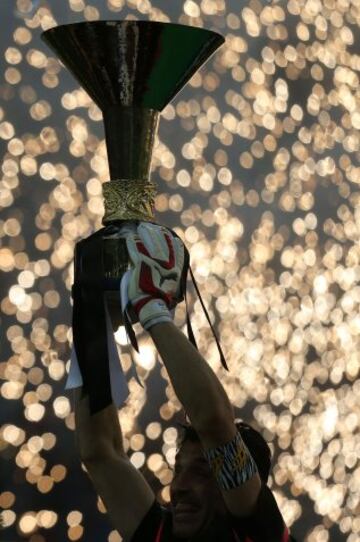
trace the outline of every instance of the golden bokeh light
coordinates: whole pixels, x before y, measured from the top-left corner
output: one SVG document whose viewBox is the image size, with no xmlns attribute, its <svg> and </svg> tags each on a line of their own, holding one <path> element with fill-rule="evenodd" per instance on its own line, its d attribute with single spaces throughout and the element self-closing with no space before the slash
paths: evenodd
<svg viewBox="0 0 360 542">
<path fill-rule="evenodd" d="M 10 30 L 3 42 L 3 76 L 0 85 L 0 139 L 3 143 L 0 184 L 0 269 L 3 276 L 0 300 L 5 352 L 0 363 L 0 450 L 9 465 L 9 474 L 0 494 L 0 512 L 5 532 L 35 542 L 88 539 L 92 527 L 80 493 L 73 493 L 73 469 L 81 470 L 73 440 L 74 424 L 73 402 L 64 388 L 72 339 L 70 290 L 73 280 L 73 255 L 76 242 L 100 228 L 103 213 L 102 184 L 110 180 L 101 111 L 39 38 L 41 32 L 58 24 L 105 19 L 140 19 L 173 22 L 214 29 L 226 36 L 226 43 L 163 112 L 152 164 L 152 177 L 159 189 L 155 202 L 157 220 L 173 228 L 186 243 L 197 282 L 221 340 L 230 372 L 223 372 L 201 304 L 189 286 L 193 328 L 202 354 L 218 375 L 239 415 L 255 425 L 268 441 L 274 454 L 270 484 L 285 520 L 295 537 L 308 542 L 359 541 L 360 457 L 360 339 L 360 271 L 359 62 L 356 46 L 360 17 L 358 3 L 339 0 L 251 1 L 241 5 L 233 0 L 187 0 L 171 3 L 142 0 L 108 0 L 95 6 L 86 0 L 70 0 L 55 9 L 49 1 L 15 0 L 4 19 Z M 133 465 L 151 479 L 159 502 L 169 503 L 180 406 L 163 366 L 155 389 L 142 389 L 134 379 L 129 381 L 130 398 L 119 414 L 125 448 Z M 147 337 L 138 330 L 141 355 L 131 354 L 144 384 L 161 363 Z M 131 368 L 130 351 L 123 328 L 114 334 L 125 373 Z M 186 311 L 181 304 L 175 314 L 175 323 L 186 332 Z M 121 537 L 108 525 L 107 541 L 120 542 Z M 92 510 L 99 521 L 106 510 L 100 501 Z M 162 398 L 158 411 L 150 404 L 153 393 Z M 24 486 L 32 497 L 19 507 Z M 70 496 L 66 507 L 58 507 L 65 491 Z"/>
</svg>

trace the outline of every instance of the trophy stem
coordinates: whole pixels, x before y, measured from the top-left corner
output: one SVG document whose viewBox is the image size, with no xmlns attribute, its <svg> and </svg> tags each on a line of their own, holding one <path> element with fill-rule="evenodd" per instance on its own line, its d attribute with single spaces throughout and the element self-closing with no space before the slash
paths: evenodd
<svg viewBox="0 0 360 542">
<path fill-rule="evenodd" d="M 125 179 L 144 180 L 149 180 L 152 154 L 160 113 L 154 110 L 140 107 L 115 105 L 103 109 L 103 116 L 105 128 L 105 134 L 108 157 L 110 176 L 111 180 Z"/>
<path fill-rule="evenodd" d="M 153 220 L 154 197 L 156 193 L 155 186 L 149 181 L 153 148 L 157 131 L 160 112 L 155 110 L 141 107 L 115 105 L 106 107 L 103 114 L 110 175 L 110 182 L 103 185 L 103 193 L 105 201 L 105 214 L 103 218 L 104 224 L 118 220 Z"/>
</svg>

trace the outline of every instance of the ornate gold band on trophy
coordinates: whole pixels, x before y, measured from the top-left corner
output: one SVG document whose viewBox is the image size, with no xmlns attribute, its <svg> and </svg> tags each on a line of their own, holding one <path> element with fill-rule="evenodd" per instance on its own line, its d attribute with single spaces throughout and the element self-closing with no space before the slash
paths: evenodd
<svg viewBox="0 0 360 542">
<path fill-rule="evenodd" d="M 147 181 L 137 180 L 136 182 L 127 180 L 114 180 L 103 184 L 103 192 L 105 208 L 105 213 L 103 219 L 104 224 L 119 220 L 133 220 L 150 221 L 154 220 L 154 208 L 155 204 L 156 188 L 155 184 Z"/>
</svg>

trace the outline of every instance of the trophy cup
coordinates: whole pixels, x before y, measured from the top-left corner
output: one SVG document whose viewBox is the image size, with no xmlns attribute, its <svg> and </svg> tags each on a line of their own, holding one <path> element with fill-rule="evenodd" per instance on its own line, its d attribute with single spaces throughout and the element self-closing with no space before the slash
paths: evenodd
<svg viewBox="0 0 360 542">
<path fill-rule="evenodd" d="M 112 291 L 116 303 L 119 304 L 119 288 L 122 276 L 128 268 L 129 262 L 125 240 L 116 235 L 124 221 L 155 221 L 154 214 L 155 185 L 149 180 L 152 152 L 160 113 L 197 70 L 224 41 L 223 36 L 211 31 L 177 24 L 139 21 L 112 21 L 85 22 L 58 26 L 41 33 L 41 37 L 56 54 L 102 111 L 105 129 L 105 136 L 111 181 L 103 183 L 105 213 L 102 221 L 105 227 L 75 245 L 75 280 L 73 290 L 74 305 L 73 320 L 74 343 L 80 367 L 84 366 L 86 356 L 88 363 L 99 363 L 99 356 L 107 356 L 105 312 L 102 293 Z M 105 391 L 101 400 L 98 392 L 98 405 L 106 403 Z M 97 383 L 93 381 L 87 384 L 95 390 Z M 93 319 L 87 318 L 88 314 L 96 315 Z"/>
</svg>

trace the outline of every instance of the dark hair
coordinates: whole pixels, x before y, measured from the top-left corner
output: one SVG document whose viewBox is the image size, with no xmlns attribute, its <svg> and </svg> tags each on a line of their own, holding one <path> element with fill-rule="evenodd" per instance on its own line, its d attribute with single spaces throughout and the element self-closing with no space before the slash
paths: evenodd
<svg viewBox="0 0 360 542">
<path fill-rule="evenodd" d="M 260 477 L 265 483 L 267 482 L 271 466 L 271 451 L 269 446 L 261 434 L 251 426 L 245 422 L 235 421 L 235 425 L 240 432 L 241 436 L 257 465 Z M 177 444 L 178 451 L 185 441 L 200 442 L 199 436 L 191 424 L 185 424 L 179 423 L 178 425 L 182 428 L 182 432 L 178 435 Z"/>
</svg>

